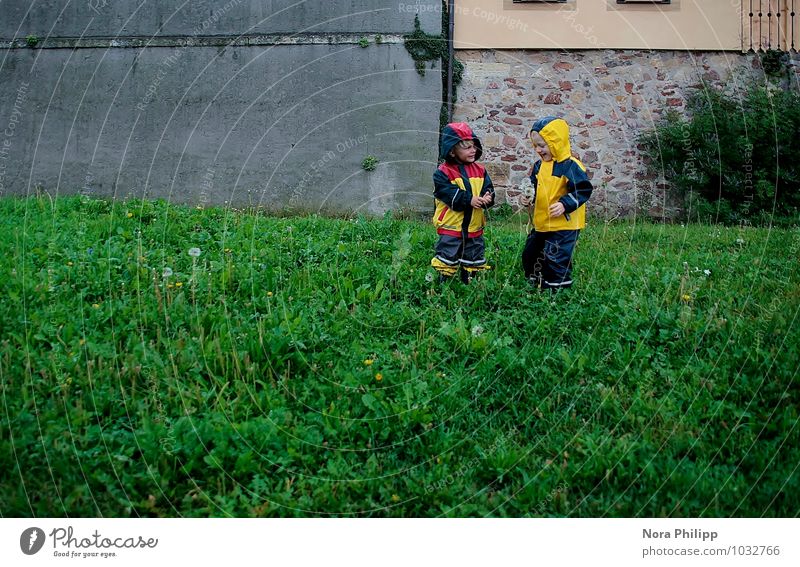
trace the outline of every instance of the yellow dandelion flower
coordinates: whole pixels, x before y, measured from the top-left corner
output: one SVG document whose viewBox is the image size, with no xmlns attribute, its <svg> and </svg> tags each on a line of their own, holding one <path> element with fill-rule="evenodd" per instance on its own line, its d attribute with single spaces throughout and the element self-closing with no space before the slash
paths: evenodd
<svg viewBox="0 0 800 567">
<path fill-rule="evenodd" d="M 86 343 L 85 339 L 80 339 L 79 341 L 79 345 L 82 346 Z"/>
<path fill-rule="evenodd" d="M 687 294 L 685 294 L 682 296 L 682 300 L 686 302 L 690 301 L 691 300 L 691 296 Z"/>
<path fill-rule="evenodd" d="M 268 290 L 267 295 L 268 297 L 272 297 L 273 296 L 273 292 L 269 291 Z"/>
<path fill-rule="evenodd" d="M 133 217 L 133 213 L 132 212 L 128 212 L 126 216 L 128 217 L 126 218 L 131 218 Z"/>
<path fill-rule="evenodd" d="M 71 266 L 69 267 L 73 266 L 73 262 L 69 261 L 68 263 L 67 261 L 67 266 Z"/>
<path fill-rule="evenodd" d="M 93 308 L 97 309 L 101 306 L 97 303 L 94 303 L 92 306 Z"/>
<path fill-rule="evenodd" d="M 176 282 L 175 285 L 175 287 L 179 288 L 182 287 L 183 283 L 181 282 Z"/>
<path fill-rule="evenodd" d="M 379 382 L 382 381 L 383 377 L 381 373 L 377 373 L 375 376 L 375 380 Z"/>
<path fill-rule="evenodd" d="M 167 288 L 170 289 L 174 287 L 172 283 L 167 283 Z"/>
<path fill-rule="evenodd" d="M 396 494 L 393 494 L 391 497 L 392 502 L 396 502 L 395 503 L 400 501 L 400 497 Z"/>
<path fill-rule="evenodd" d="M 374 362 L 373 359 L 365 359 L 363 362 L 364 365 L 367 366 L 371 366 L 373 363 Z"/>
</svg>

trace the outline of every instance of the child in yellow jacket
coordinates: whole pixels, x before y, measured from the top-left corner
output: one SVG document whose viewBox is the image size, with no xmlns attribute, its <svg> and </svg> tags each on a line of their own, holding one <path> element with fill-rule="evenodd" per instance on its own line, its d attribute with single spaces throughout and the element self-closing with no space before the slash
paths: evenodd
<svg viewBox="0 0 800 567">
<path fill-rule="evenodd" d="M 530 177 L 534 190 L 533 228 L 528 236 L 522 256 L 522 260 L 525 276 L 534 287 L 554 290 L 568 288 L 573 284 L 572 271 L 572 258 L 580 230 L 585 227 L 585 204 L 591 196 L 593 187 L 582 163 L 571 155 L 568 124 L 562 119 L 548 116 L 536 121 L 531 128 L 530 136 L 534 149 L 541 159 L 533 166 Z M 524 198 L 522 204 L 530 204 Z"/>
</svg>

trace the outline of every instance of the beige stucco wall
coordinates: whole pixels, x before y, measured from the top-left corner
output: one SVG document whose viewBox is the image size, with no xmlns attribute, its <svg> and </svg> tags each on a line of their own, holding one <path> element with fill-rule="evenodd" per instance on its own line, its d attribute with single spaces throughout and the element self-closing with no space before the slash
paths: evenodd
<svg viewBox="0 0 800 567">
<path fill-rule="evenodd" d="M 512 0 L 455 0 L 455 47 L 463 49 L 495 48 L 532 49 L 607 49 L 740 50 L 742 29 L 742 0 L 675 0 L 669 5 L 619 5 L 613 0 L 570 0 L 564 4 L 522 3 L 513 4 Z"/>
</svg>

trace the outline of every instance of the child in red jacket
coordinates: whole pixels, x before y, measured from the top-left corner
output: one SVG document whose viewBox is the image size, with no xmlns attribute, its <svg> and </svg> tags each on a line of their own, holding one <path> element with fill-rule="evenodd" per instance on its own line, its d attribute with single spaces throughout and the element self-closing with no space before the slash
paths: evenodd
<svg viewBox="0 0 800 567">
<path fill-rule="evenodd" d="M 438 168 L 433 177 L 434 185 L 435 211 L 433 219 L 439 237 L 431 264 L 440 275 L 440 281 L 445 281 L 461 269 L 461 281 L 468 283 L 477 272 L 491 268 L 486 264 L 483 234 L 486 219 L 484 210 L 494 204 L 494 188 L 487 172 L 477 161 L 483 155 L 480 141 L 466 123 L 450 123 L 442 131 L 440 147 L 440 158 L 444 161 Z"/>
</svg>

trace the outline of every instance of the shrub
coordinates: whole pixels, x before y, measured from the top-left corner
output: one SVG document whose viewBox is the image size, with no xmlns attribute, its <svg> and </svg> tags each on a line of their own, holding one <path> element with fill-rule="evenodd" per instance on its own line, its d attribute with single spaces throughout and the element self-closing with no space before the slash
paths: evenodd
<svg viewBox="0 0 800 567">
<path fill-rule="evenodd" d="M 800 95 L 766 86 L 751 85 L 743 94 L 731 95 L 712 89 L 705 89 L 691 96 L 688 102 L 689 112 L 686 117 L 673 111 L 667 113 L 655 130 L 644 135 L 642 140 L 650 174 L 662 175 L 685 200 L 687 216 L 693 220 L 734 224 L 743 222 L 788 224 L 797 222 L 800 208 L 800 147 L 796 138 L 800 125 Z"/>
</svg>

